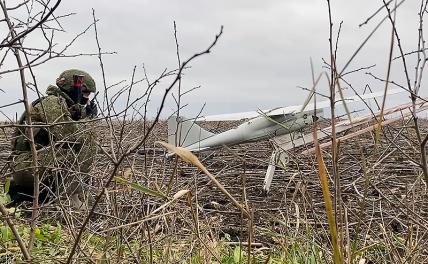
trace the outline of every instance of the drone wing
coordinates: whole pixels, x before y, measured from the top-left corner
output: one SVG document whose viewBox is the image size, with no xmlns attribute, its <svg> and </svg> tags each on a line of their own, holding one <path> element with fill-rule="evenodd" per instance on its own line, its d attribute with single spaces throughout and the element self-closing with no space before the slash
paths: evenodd
<svg viewBox="0 0 428 264">
<path fill-rule="evenodd" d="M 266 110 L 242 112 L 238 113 L 224 114 L 205 116 L 195 119 L 195 121 L 230 121 L 246 119 L 251 119 L 260 116 L 260 112 L 264 113 L 264 115 L 269 116 L 281 115 L 300 112 L 307 110 L 313 110 L 315 106 L 313 103 L 305 105 L 298 105 L 278 108 Z M 385 92 L 381 91 L 382 92 L 376 92 L 363 95 L 358 95 L 346 98 L 342 101 L 343 100 L 338 100 L 339 103 L 344 101 L 346 104 L 360 102 L 364 100 L 383 96 Z M 330 106 L 330 101 L 316 102 L 316 108 L 319 109 L 325 108 Z M 388 95 L 397 94 L 403 92 L 403 89 L 393 89 L 387 92 Z"/>
</svg>

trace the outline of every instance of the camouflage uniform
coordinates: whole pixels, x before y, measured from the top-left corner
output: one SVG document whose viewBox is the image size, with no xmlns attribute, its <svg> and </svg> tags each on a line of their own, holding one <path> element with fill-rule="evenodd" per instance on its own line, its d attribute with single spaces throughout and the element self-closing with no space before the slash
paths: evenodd
<svg viewBox="0 0 428 264">
<path fill-rule="evenodd" d="M 72 89 L 73 75 L 84 75 L 84 81 L 81 89 L 86 93 L 95 92 L 95 81 L 85 72 L 77 70 L 69 70 L 62 73 L 57 80 L 57 86 L 50 85 L 46 92 L 47 96 L 33 102 L 30 112 L 31 119 L 33 124 L 47 124 L 51 126 L 40 128 L 33 128 L 34 138 L 37 151 L 39 177 L 43 185 L 48 186 L 51 190 L 45 190 L 45 193 L 66 189 L 68 195 L 75 196 L 81 189 L 76 187 L 77 173 L 88 173 L 96 152 L 96 147 L 94 143 L 95 134 L 92 130 L 93 123 L 83 122 L 93 117 L 93 111 L 88 111 L 88 105 L 82 105 L 70 96 Z M 10 158 L 10 166 L 13 178 L 13 187 L 18 191 L 32 195 L 33 183 L 32 155 L 28 138 L 29 128 L 18 128 L 12 141 L 12 154 Z M 59 185 L 74 185 L 73 190 L 65 188 L 55 188 Z M 27 113 L 24 113 L 20 121 L 21 125 L 26 123 Z M 65 124 L 53 125 L 61 122 L 66 122 Z M 80 113 L 76 118 L 76 111 Z M 75 202 L 80 203 L 74 197 Z"/>
</svg>

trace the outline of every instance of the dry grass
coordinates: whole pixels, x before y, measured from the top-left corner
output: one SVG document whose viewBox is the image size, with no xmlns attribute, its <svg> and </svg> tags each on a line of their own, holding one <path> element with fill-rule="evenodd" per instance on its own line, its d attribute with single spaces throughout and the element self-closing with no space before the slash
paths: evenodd
<svg viewBox="0 0 428 264">
<path fill-rule="evenodd" d="M 166 140 L 165 123 L 157 125 L 146 146 L 128 157 L 121 166 L 119 176 L 128 181 L 166 195 L 167 200 L 147 193 L 130 185 L 113 184 L 106 192 L 85 232 L 75 259 L 96 261 L 105 258 L 121 263 L 177 263 L 246 263 L 250 256 L 254 263 L 281 263 L 276 261 L 302 261 L 310 258 L 309 263 L 332 262 L 332 257 L 326 213 L 315 157 L 298 154 L 305 148 L 296 149 L 289 153 L 287 165 L 275 174 L 271 191 L 268 196 L 264 196 L 261 190 L 263 178 L 272 147 L 269 141 L 241 145 L 233 148 L 198 154 L 198 158 L 206 169 L 224 186 L 224 191 L 192 165 L 173 159 L 166 159 L 164 150 L 154 145 L 156 140 Z M 410 162 L 403 154 L 415 157 L 419 154 L 414 146 L 414 136 L 411 130 L 396 137 L 400 126 L 386 126 L 380 145 L 376 146 L 370 135 L 341 144 L 338 164 L 341 181 L 341 208 L 346 214 L 336 215 L 338 240 L 349 263 L 385 263 L 389 262 L 422 263 L 427 257 L 427 217 L 426 188 L 419 168 Z M 56 247 L 52 247 L 52 242 L 38 240 L 35 253 L 36 258 L 57 262 L 66 258 L 77 229 L 81 223 L 83 214 L 51 205 L 43 209 L 39 225 L 61 226 L 61 235 Z M 95 195 L 113 168 L 104 155 L 100 153 L 90 176 L 91 180 L 88 188 Z M 8 242 L 0 249 L 3 259 L 21 258 L 14 242 Z M 125 129 L 128 143 L 139 135 L 141 123 L 128 123 Z M 20 213 L 13 220 L 18 222 L 26 240 L 27 214 L 25 208 L 19 208 Z M 252 215 L 248 219 L 223 192 L 228 193 Z M 328 171 L 332 165 L 328 150 L 322 154 Z M 226 129 L 234 124 L 210 123 L 211 128 Z M 102 124 L 99 132 L 107 131 Z M 47 234 L 55 233 L 51 226 Z M 5 152 L 8 145 L 3 142 Z"/>
</svg>

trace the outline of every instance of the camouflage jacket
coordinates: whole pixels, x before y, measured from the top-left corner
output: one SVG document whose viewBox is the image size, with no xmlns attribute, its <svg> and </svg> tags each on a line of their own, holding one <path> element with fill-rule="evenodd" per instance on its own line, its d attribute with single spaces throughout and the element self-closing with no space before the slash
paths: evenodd
<svg viewBox="0 0 428 264">
<path fill-rule="evenodd" d="M 57 144 L 62 144 L 63 147 L 68 144 L 78 148 L 82 144 L 92 139 L 93 135 L 88 123 L 80 123 L 73 121 L 69 109 L 74 103 L 67 94 L 62 91 L 56 86 L 50 85 L 46 92 L 47 96 L 41 98 L 33 102 L 30 109 L 32 124 L 46 124 L 46 127 L 41 127 L 33 128 L 34 140 L 36 144 L 36 149 L 39 149 L 52 143 Z M 16 128 L 12 142 L 12 150 L 15 152 L 30 151 L 29 134 L 29 128 L 21 128 Z M 19 124 L 26 124 L 27 113 L 24 113 L 19 120 Z M 88 119 L 84 114 L 79 121 L 84 121 Z M 84 108 L 82 108 L 82 113 L 85 113 Z M 65 123 L 56 125 L 54 123 Z"/>
</svg>

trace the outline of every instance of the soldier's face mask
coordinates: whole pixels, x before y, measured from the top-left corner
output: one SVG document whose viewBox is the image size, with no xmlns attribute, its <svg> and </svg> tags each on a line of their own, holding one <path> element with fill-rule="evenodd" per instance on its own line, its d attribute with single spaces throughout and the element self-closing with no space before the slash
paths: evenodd
<svg viewBox="0 0 428 264">
<path fill-rule="evenodd" d="M 73 83 L 71 89 L 69 93 L 70 98 L 76 103 L 78 103 L 84 105 L 87 103 L 89 97 L 85 98 L 83 95 L 83 90 L 82 92 L 83 86 L 84 75 L 73 75 Z"/>
</svg>

